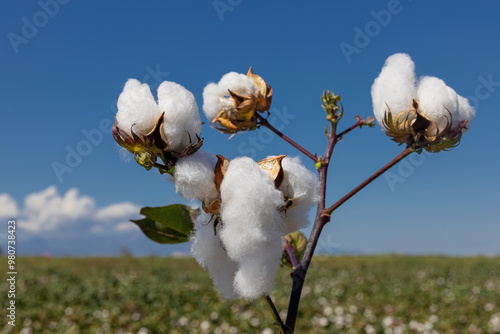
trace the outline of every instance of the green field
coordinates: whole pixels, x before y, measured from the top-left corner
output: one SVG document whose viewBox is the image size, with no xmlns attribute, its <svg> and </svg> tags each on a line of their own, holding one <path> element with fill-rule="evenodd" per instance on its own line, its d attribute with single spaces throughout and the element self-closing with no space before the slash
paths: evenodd
<svg viewBox="0 0 500 334">
<path fill-rule="evenodd" d="M 6 333 L 42 333 L 276 333 L 272 318 L 265 303 L 260 300 L 254 303 L 221 301 L 208 276 L 192 259 L 122 257 L 118 258 L 49 259 L 43 258 L 19 258 L 17 268 L 16 306 L 17 314 L 15 330 L 7 325 L 5 305 L 8 287 L 4 279 L 0 285 L 2 303 L 0 332 Z M 469 258 L 381 256 L 314 257 L 303 292 L 296 333 L 500 333 L 500 258 Z M 284 314 L 291 286 L 288 268 L 282 268 L 272 295 L 278 308 Z"/>
</svg>

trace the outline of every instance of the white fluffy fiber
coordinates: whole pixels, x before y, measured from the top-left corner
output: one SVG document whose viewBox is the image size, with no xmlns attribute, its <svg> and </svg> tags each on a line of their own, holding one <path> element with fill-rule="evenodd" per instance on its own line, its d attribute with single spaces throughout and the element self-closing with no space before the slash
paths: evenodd
<svg viewBox="0 0 500 334">
<path fill-rule="evenodd" d="M 394 116 L 402 110 L 409 109 L 414 98 L 419 100 L 422 112 L 437 123 L 442 124 L 444 115 L 449 118 L 448 109 L 452 115 L 454 126 L 466 119 L 470 121 L 476 112 L 470 105 L 467 99 L 460 96 L 451 88 L 446 85 L 443 80 L 433 77 L 428 76 L 422 77 L 417 83 L 415 77 L 415 66 L 409 55 L 401 53 L 397 53 L 389 57 L 386 61 L 379 76 L 375 79 L 371 90 L 374 114 L 379 124 L 383 125 L 383 119 L 387 109 L 386 102 L 390 108 Z"/>
<path fill-rule="evenodd" d="M 156 121 L 160 114 L 156 103 L 148 85 L 146 84 L 141 84 L 137 79 L 129 79 L 126 83 L 124 89 L 120 95 L 117 103 L 118 111 L 116 115 L 117 122 L 120 129 L 131 135 L 131 128 L 133 125 L 133 132 L 144 135 L 153 129 Z"/>
<path fill-rule="evenodd" d="M 319 182 L 317 176 L 302 165 L 298 157 L 291 158 L 285 157 L 282 161 L 282 165 L 285 177 L 279 188 L 283 193 L 285 197 L 293 201 L 293 205 L 283 213 L 287 229 L 286 234 L 291 233 L 301 228 L 305 227 L 309 224 L 309 220 L 307 216 L 312 207 L 319 201 Z"/>
<path fill-rule="evenodd" d="M 198 150 L 196 153 L 179 159 L 176 164 L 175 168 L 174 177 L 176 192 L 188 199 L 191 200 L 197 199 L 207 204 L 209 204 L 218 197 L 218 195 L 214 181 L 214 169 L 217 159 L 215 155 L 203 150 Z"/>
<path fill-rule="evenodd" d="M 387 59 L 380 74 L 375 80 L 371 88 L 371 92 L 373 104 L 374 114 L 379 124 L 383 125 L 384 116 L 387 109 L 386 103 L 389 106 L 394 116 L 400 111 L 411 108 L 412 101 L 416 96 L 415 79 L 415 66 L 409 55 L 399 53 L 391 56 Z"/>
<path fill-rule="evenodd" d="M 222 101 L 224 101 L 224 97 L 230 96 L 228 90 L 230 90 L 239 94 L 244 95 L 255 92 L 258 88 L 253 80 L 245 75 L 234 72 L 231 72 L 224 75 L 218 83 L 210 83 L 204 88 L 203 97 L 204 102 L 203 107 L 204 112 L 207 118 L 211 121 L 217 116 L 222 109 Z"/>
<path fill-rule="evenodd" d="M 451 126 L 455 126 L 461 121 L 466 119 L 470 120 L 474 115 L 475 111 L 470 105 L 467 99 L 460 96 L 451 88 L 446 85 L 444 81 L 438 78 L 426 76 L 420 79 L 417 94 L 420 103 L 420 107 L 429 118 L 438 124 L 442 123 L 444 114 L 449 120 L 449 115 L 444 106 L 451 112 L 453 122 Z"/>
<path fill-rule="evenodd" d="M 117 105 L 118 109 L 116 117 L 118 123 L 118 127 L 130 135 L 130 130 L 133 125 L 133 130 L 136 134 L 145 135 L 152 130 L 159 116 L 164 112 L 165 116 L 163 127 L 163 131 L 168 142 L 173 150 L 180 153 L 184 148 L 190 144 L 190 141 L 197 142 L 196 135 L 200 135 L 201 127 L 201 121 L 194 95 L 182 86 L 174 82 L 165 81 L 158 88 L 158 104 L 155 100 L 147 84 L 141 84 L 137 79 L 129 79 L 119 97 Z"/>
<path fill-rule="evenodd" d="M 195 221 L 195 228 L 194 233 L 191 237 L 192 246 L 191 247 L 191 252 L 194 257 L 201 266 L 207 269 L 212 279 L 214 284 L 220 293 L 227 299 L 237 299 L 238 297 L 233 288 L 234 276 L 237 269 L 237 264 L 232 260 L 228 256 L 222 245 L 218 235 L 214 234 L 213 221 L 208 224 L 211 216 L 202 212 Z M 218 230 L 222 226 L 219 223 Z"/>
<path fill-rule="evenodd" d="M 221 190 L 222 210 L 221 215 L 224 226 L 220 233 L 221 239 L 230 258 L 238 263 L 238 269 L 236 273 L 234 285 L 237 293 L 246 300 L 252 300 L 264 294 L 269 293 L 273 286 L 277 271 L 279 267 L 282 251 L 282 245 L 281 236 L 286 235 L 286 228 L 278 209 L 284 203 L 283 194 L 275 188 L 274 183 L 269 174 L 259 168 L 256 162 L 245 157 L 232 160 L 221 184 Z"/>
<path fill-rule="evenodd" d="M 164 81 L 158 88 L 158 103 L 159 111 L 164 113 L 165 120 L 163 130 L 167 140 L 174 151 L 180 152 L 191 143 L 197 143 L 197 136 L 199 136 L 201 131 L 201 121 L 194 95 L 184 87 L 174 82 Z"/>
</svg>

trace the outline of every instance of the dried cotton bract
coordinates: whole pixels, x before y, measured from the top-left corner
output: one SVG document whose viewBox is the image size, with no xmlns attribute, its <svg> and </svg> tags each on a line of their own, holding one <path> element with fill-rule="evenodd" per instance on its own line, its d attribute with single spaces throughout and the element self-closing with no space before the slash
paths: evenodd
<svg viewBox="0 0 500 334">
<path fill-rule="evenodd" d="M 269 110 L 272 102 L 272 88 L 259 76 L 254 74 L 251 67 L 246 75 L 233 72 L 225 74 L 217 84 L 213 83 L 208 84 L 205 88 L 203 94 L 204 103 L 203 108 L 206 115 L 214 127 L 223 133 L 236 133 L 254 128 L 257 124 L 256 112 L 263 112 Z"/>
<path fill-rule="evenodd" d="M 475 111 L 470 105 L 467 99 L 460 96 L 440 79 L 426 76 L 417 81 L 415 74 L 415 66 L 409 55 L 400 53 L 390 56 L 386 61 L 379 76 L 375 79 L 371 92 L 375 117 L 386 133 L 390 137 L 399 144 L 405 144 L 415 150 L 425 149 L 430 152 L 435 152 L 451 149 L 459 144 L 462 134 L 466 132 Z"/>
<path fill-rule="evenodd" d="M 129 79 L 126 84 L 118 100 L 118 110 L 113 128 L 113 135 L 116 141 L 134 155 L 139 164 L 149 170 L 154 166 L 158 157 L 162 159 L 163 163 L 168 167 L 173 166 L 178 158 L 189 155 L 197 151 L 202 146 L 202 139 L 200 139 L 201 121 L 193 94 L 177 83 L 171 82 L 163 82 L 158 88 L 158 104 L 154 99 L 147 84 L 142 84 L 134 79 Z"/>
</svg>

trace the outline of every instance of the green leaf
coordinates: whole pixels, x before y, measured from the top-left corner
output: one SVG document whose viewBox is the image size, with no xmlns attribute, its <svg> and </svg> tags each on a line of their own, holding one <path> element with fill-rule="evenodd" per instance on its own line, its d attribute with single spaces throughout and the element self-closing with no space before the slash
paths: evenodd
<svg viewBox="0 0 500 334">
<path fill-rule="evenodd" d="M 148 218 L 144 218 L 140 220 L 131 220 L 131 222 L 137 224 L 146 236 L 152 240 L 159 243 L 164 244 L 171 244 L 187 242 L 190 238 L 188 236 L 166 227 L 160 223 Z"/>
<path fill-rule="evenodd" d="M 194 225 L 193 221 L 199 213 L 199 210 L 191 208 L 187 206 L 179 204 L 172 205 L 161 207 L 145 207 L 141 209 L 140 213 L 147 217 L 140 220 L 131 220 L 138 225 L 147 237 L 159 243 L 179 243 L 188 241 Z"/>
</svg>

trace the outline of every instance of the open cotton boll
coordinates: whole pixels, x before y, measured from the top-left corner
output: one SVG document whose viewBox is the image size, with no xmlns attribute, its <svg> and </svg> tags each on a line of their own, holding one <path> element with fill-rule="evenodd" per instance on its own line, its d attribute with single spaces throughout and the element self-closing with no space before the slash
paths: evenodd
<svg viewBox="0 0 500 334">
<path fill-rule="evenodd" d="M 467 118 L 469 120 L 473 117 L 474 111 L 466 99 L 458 95 L 453 89 L 446 85 L 444 81 L 435 77 L 426 76 L 421 78 L 418 86 L 417 95 L 420 103 L 420 107 L 424 114 L 442 127 L 446 125 L 446 119 L 450 120 L 450 114 L 451 112 L 452 127 L 454 127 Z"/>
<path fill-rule="evenodd" d="M 214 179 L 214 169 L 217 159 L 215 155 L 209 152 L 202 150 L 198 150 L 196 153 L 179 159 L 176 164 L 174 174 L 174 181 L 176 189 L 176 192 L 188 199 L 191 200 L 197 199 L 205 203 L 210 203 L 218 197 L 218 193 L 215 186 Z"/>
<path fill-rule="evenodd" d="M 268 173 L 259 168 L 258 164 L 246 156 L 232 160 L 224 176 L 221 186 L 221 216 L 224 227 L 221 232 L 221 238 L 230 257 L 237 261 L 245 257 L 247 253 L 253 251 L 258 244 L 273 239 L 277 235 L 282 236 L 287 232 L 278 209 L 284 204 L 283 194 L 275 188 L 274 182 Z"/>
<path fill-rule="evenodd" d="M 281 236 L 268 242 L 261 243 L 244 259 L 240 260 L 238 269 L 234 278 L 234 288 L 237 294 L 246 300 L 251 301 L 265 294 L 270 293 L 274 285 L 278 270 L 281 264 L 282 247 Z"/>
<path fill-rule="evenodd" d="M 293 201 L 292 206 L 287 209 L 283 214 L 287 229 L 287 234 L 294 232 L 299 229 L 305 227 L 309 224 L 309 220 L 307 216 L 312 207 L 319 201 L 319 182 L 317 176 L 315 175 L 302 165 L 298 157 L 291 158 L 285 157 L 282 161 L 282 165 L 284 172 L 284 178 L 282 183 L 279 188 L 283 193 L 286 198 Z"/>
<path fill-rule="evenodd" d="M 204 102 L 203 107 L 204 112 L 207 118 L 211 121 L 219 114 L 223 107 L 222 103 L 226 103 L 223 98 L 229 96 L 228 89 L 242 95 L 246 95 L 254 92 L 258 90 L 258 88 L 253 80 L 245 75 L 234 72 L 226 73 L 217 84 L 211 83 L 206 86 L 203 92 L 203 98 Z"/>
<path fill-rule="evenodd" d="M 380 74 L 375 80 L 372 86 L 371 91 L 374 113 L 379 124 L 383 126 L 384 115 L 389 105 L 394 117 L 398 112 L 411 108 L 412 99 L 416 98 L 415 77 L 415 66 L 409 55 L 400 53 L 391 56 L 387 59 Z"/>
<path fill-rule="evenodd" d="M 138 134 L 144 135 L 150 132 L 153 128 L 157 119 L 160 115 L 156 102 L 147 84 L 141 84 L 137 79 L 129 79 L 126 83 L 124 88 L 118 99 L 117 105 L 118 111 L 116 115 L 117 125 L 118 127 L 129 135 L 131 135 L 131 128 L 133 125 L 133 131 Z"/>
<path fill-rule="evenodd" d="M 227 299 L 237 299 L 238 297 L 234 290 L 233 286 L 234 276 L 237 269 L 237 264 L 229 258 L 222 246 L 219 237 L 215 235 L 212 223 L 207 224 L 210 220 L 211 216 L 202 212 L 195 221 L 195 228 L 194 233 L 190 239 L 192 243 L 191 252 L 193 256 L 201 266 L 207 269 L 214 284 L 220 293 Z"/>
<path fill-rule="evenodd" d="M 181 85 L 174 82 L 164 81 L 158 88 L 158 105 L 160 112 L 164 112 L 165 120 L 163 127 L 163 131 L 168 142 L 173 150 L 177 152 L 181 152 L 191 143 L 197 143 L 197 137 L 201 132 L 201 121 L 194 95 Z"/>
</svg>

